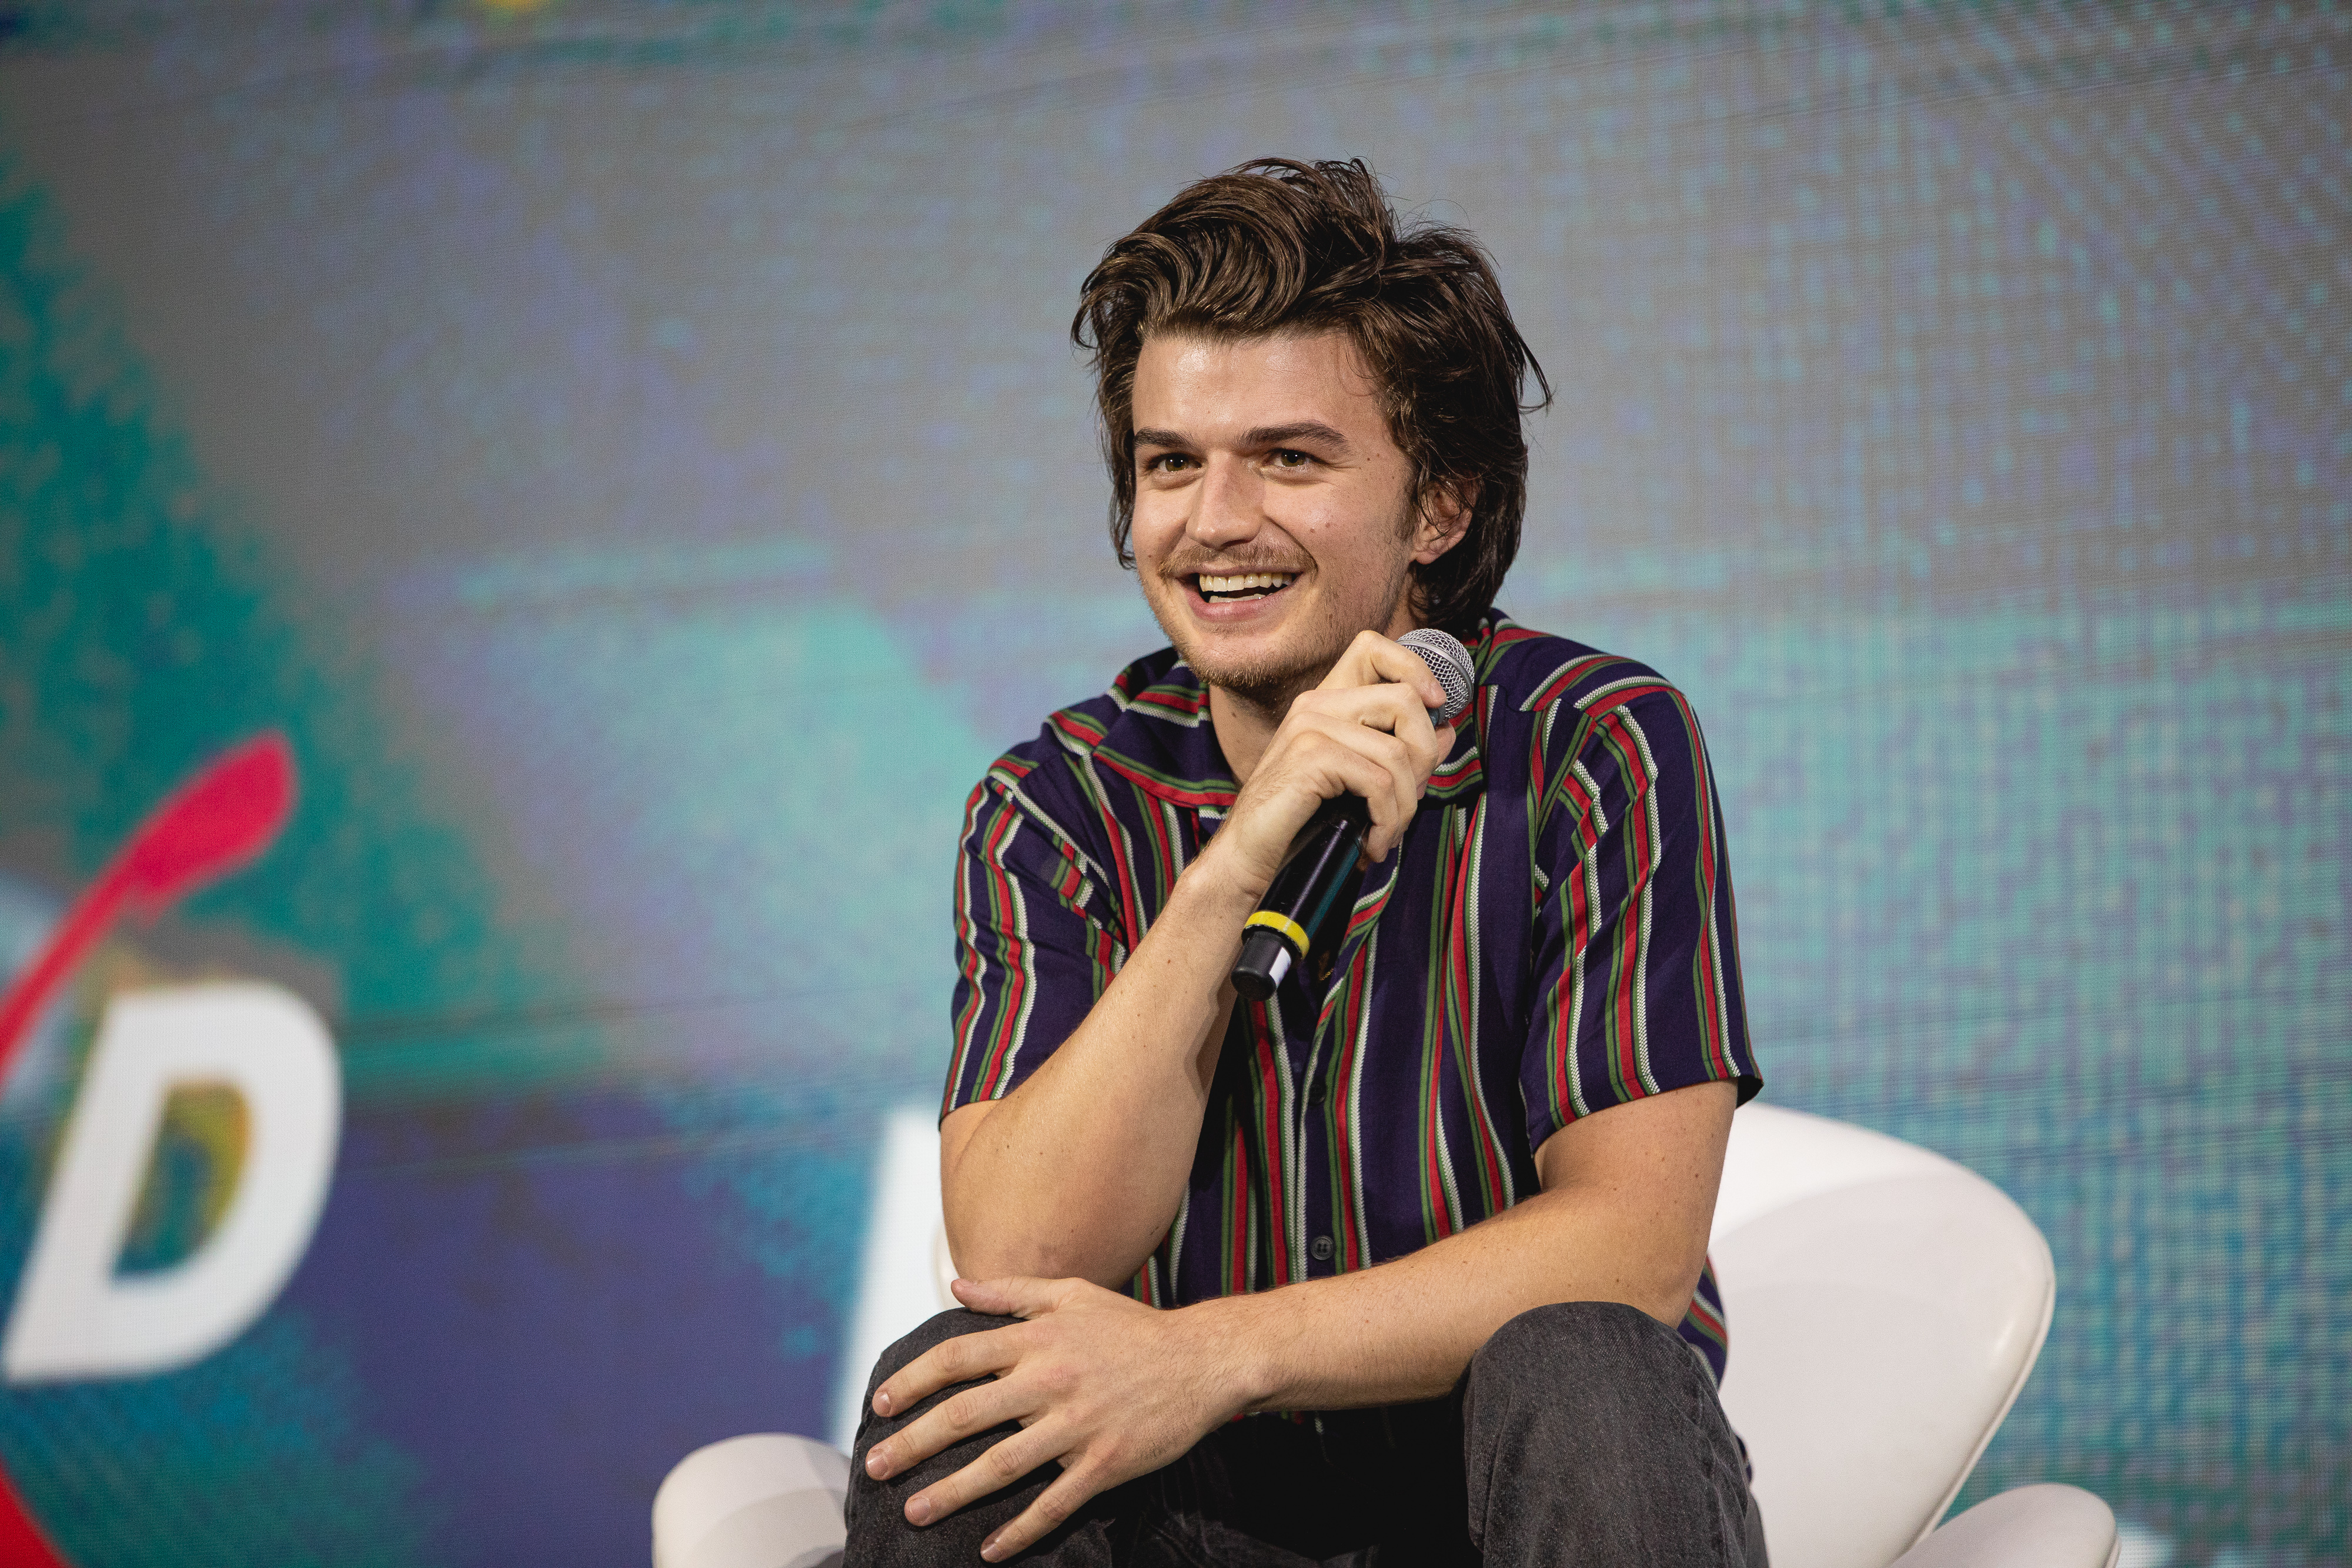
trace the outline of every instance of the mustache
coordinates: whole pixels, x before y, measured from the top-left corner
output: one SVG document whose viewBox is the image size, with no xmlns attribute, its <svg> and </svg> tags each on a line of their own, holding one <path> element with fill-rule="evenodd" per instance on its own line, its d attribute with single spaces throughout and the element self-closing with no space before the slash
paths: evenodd
<svg viewBox="0 0 2352 1568">
<path fill-rule="evenodd" d="M 1307 562 L 1281 554 L 1259 552 L 1238 557 L 1203 550 L 1179 551 L 1162 562 L 1158 574 L 1170 580 L 1187 579 L 1200 575 L 1241 575 L 1250 573 L 1285 573 L 1297 576 L 1307 570 Z"/>
</svg>

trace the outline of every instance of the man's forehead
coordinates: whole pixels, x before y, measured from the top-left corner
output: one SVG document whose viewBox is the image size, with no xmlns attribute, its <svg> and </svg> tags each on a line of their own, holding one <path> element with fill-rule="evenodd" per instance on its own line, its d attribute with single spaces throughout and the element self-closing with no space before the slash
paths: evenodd
<svg viewBox="0 0 2352 1568">
<path fill-rule="evenodd" d="M 1146 338 L 1136 368 L 1131 401 L 1132 423 L 1139 433 L 1180 434 L 1192 440 L 1233 440 L 1265 431 L 1321 427 L 1362 440 L 1375 430 L 1385 435 L 1386 422 L 1376 386 L 1350 335 L 1336 328 L 1241 337 L 1164 330 Z"/>
</svg>

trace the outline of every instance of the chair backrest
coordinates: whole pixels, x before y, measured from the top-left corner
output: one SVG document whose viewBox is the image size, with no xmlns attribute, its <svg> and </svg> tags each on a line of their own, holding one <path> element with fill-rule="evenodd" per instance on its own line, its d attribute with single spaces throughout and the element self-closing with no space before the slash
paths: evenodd
<svg viewBox="0 0 2352 1568">
<path fill-rule="evenodd" d="M 1884 1568 L 1936 1526 L 2016 1397 L 2042 1344 L 2054 1302 L 2054 1270 L 2047 1244 L 2028 1216 L 1993 1185 L 1958 1164 L 1898 1140 L 1819 1116 L 1757 1104 L 1736 1115 L 1709 1247 L 1732 1333 L 1723 1404 L 1749 1449 L 1771 1557 L 1809 1568 Z"/>
</svg>

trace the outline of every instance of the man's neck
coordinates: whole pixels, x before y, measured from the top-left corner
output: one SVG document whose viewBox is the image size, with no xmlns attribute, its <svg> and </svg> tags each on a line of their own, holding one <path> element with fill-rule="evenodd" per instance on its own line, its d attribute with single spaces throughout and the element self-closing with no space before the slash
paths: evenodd
<svg viewBox="0 0 2352 1568">
<path fill-rule="evenodd" d="M 1297 694 L 1286 694 L 1275 704 L 1253 698 L 1224 687 L 1211 685 L 1209 694 L 1211 716 L 1218 745 L 1237 784 L 1246 785 Z"/>
</svg>

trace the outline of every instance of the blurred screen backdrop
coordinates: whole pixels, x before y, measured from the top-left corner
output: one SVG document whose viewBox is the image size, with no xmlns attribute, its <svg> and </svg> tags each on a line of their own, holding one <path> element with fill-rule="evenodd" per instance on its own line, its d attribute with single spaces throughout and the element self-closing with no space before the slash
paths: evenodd
<svg viewBox="0 0 2352 1568">
<path fill-rule="evenodd" d="M 1192 178 L 1260 154 L 1367 158 L 1402 204 L 1482 235 L 1559 399 L 1538 418 L 1528 539 L 1502 601 L 1516 618 L 1656 664 L 1695 698 L 1728 811 L 1752 1024 L 1773 1101 L 1877 1127 L 1965 1161 L 2014 1195 L 2051 1239 L 2061 1284 L 2048 1349 L 1968 1493 L 2063 1479 L 2110 1500 L 2141 1567 L 2346 1563 L 2352 1474 L 2352 968 L 2346 964 L 2352 716 L 2352 13 L 2323 5 L 720 4 L 713 0 L 0 0 L 0 967 L 22 978 L 143 821 L 239 744 L 282 732 L 297 793 L 265 852 L 97 941 L 31 1025 L 0 1103 L 0 1309 L 17 1290 L 109 997 L 228 980 L 299 999 L 340 1060 L 340 1132 L 316 1227 L 250 1322 L 186 1365 L 16 1376 L 0 1390 L 0 1468 L 76 1564 L 641 1563 L 653 1487 L 688 1448 L 743 1430 L 833 1431 L 886 1128 L 937 1103 L 952 973 L 948 880 L 963 797 L 995 752 L 1161 641 L 1108 549 L 1087 379 L 1066 336 L 1077 283 L 1105 246 Z M 236 1099 L 187 1092 L 164 1105 L 115 1281 L 185 1264 L 222 1218 L 254 1140 Z"/>
</svg>

